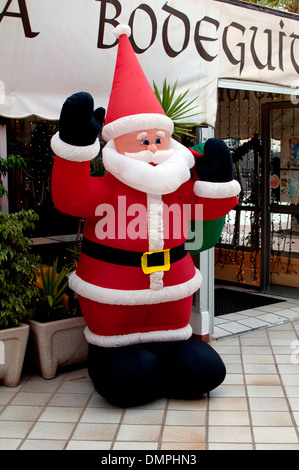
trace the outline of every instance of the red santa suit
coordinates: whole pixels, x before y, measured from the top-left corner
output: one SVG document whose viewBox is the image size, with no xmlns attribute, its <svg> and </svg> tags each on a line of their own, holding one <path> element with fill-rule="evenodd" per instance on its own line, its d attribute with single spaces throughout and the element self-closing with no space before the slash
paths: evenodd
<svg viewBox="0 0 299 470">
<path fill-rule="evenodd" d="M 114 139 L 123 134 L 155 128 L 164 129 L 172 133 L 173 123 L 165 114 L 147 81 L 132 50 L 126 35 L 121 33 L 113 87 L 102 135 L 108 143 L 103 150 L 103 162 L 107 172 L 103 177 L 90 177 L 90 162 L 99 152 L 99 141 L 87 146 L 74 146 L 63 141 L 58 132 L 52 139 L 52 148 L 56 154 L 52 180 L 52 193 L 55 206 L 64 213 L 85 218 L 82 251 L 77 270 L 70 276 L 69 285 L 78 294 L 81 308 L 87 324 L 85 334 L 89 343 L 104 347 L 116 347 L 155 341 L 171 341 L 187 339 L 193 334 L 189 322 L 192 305 L 192 296 L 201 286 L 201 277 L 184 245 L 188 234 L 188 219 L 183 215 L 186 208 L 193 210 L 193 217 L 204 220 L 222 217 L 236 205 L 239 186 L 237 182 L 213 183 L 192 180 L 190 171 L 194 164 L 194 158 L 191 152 L 180 144 L 171 139 L 170 147 L 174 153 L 168 160 L 154 167 L 118 154 L 115 149 Z M 194 215 L 196 206 L 204 208 Z M 175 208 L 178 217 L 171 212 L 170 208 Z"/>
</svg>

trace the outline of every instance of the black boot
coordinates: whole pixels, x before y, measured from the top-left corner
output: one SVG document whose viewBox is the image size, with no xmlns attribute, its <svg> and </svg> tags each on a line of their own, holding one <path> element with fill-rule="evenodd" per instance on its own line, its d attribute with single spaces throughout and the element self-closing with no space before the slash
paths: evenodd
<svg viewBox="0 0 299 470">
<path fill-rule="evenodd" d="M 90 377 L 94 384 L 96 391 L 108 401 L 114 405 L 120 407 L 140 406 L 159 398 L 159 391 L 156 383 L 158 376 L 158 359 L 155 353 L 143 345 L 134 345 L 117 348 L 105 348 L 92 345 L 89 345 L 89 349 L 88 368 Z"/>
</svg>

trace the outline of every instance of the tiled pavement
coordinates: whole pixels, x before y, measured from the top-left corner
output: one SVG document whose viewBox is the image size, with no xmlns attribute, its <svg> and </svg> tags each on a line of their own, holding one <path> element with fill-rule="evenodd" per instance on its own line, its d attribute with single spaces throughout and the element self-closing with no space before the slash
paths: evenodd
<svg viewBox="0 0 299 470">
<path fill-rule="evenodd" d="M 60 371 L 55 379 L 45 380 L 37 375 L 23 376 L 18 388 L 7 388 L 0 385 L 0 450 L 149 450 L 206 450 L 235 449 L 246 450 L 299 449 L 299 320 L 289 318 L 294 312 L 299 312 L 299 303 L 295 301 L 296 306 L 284 307 L 284 316 L 281 309 L 272 314 L 288 318 L 280 324 L 272 324 L 266 328 L 249 330 L 244 334 L 239 334 L 212 341 L 212 345 L 221 355 L 227 367 L 227 376 L 223 384 L 208 395 L 194 401 L 172 400 L 159 400 L 141 408 L 121 409 L 112 407 L 95 392 L 85 368 L 80 368 L 70 371 Z M 226 328 L 230 327 L 235 320 L 226 317 Z M 274 317 L 265 317 L 263 312 L 258 319 L 264 321 Z"/>
<path fill-rule="evenodd" d="M 217 339 L 222 338 L 241 333 L 249 332 L 253 329 L 261 329 L 285 323 L 294 320 L 299 319 L 299 299 L 287 299 L 277 296 L 271 296 L 281 300 L 281 302 L 256 308 L 241 311 L 241 312 L 232 313 L 214 318 L 214 338 Z M 257 292 L 256 295 L 260 295 Z"/>
</svg>

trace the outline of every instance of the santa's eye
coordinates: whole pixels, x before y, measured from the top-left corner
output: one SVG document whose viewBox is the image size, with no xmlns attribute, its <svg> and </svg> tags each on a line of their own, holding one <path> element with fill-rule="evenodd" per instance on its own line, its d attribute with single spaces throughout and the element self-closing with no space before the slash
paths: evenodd
<svg viewBox="0 0 299 470">
<path fill-rule="evenodd" d="M 158 138 L 155 140 L 155 144 L 161 144 L 161 142 L 160 138 Z"/>
<path fill-rule="evenodd" d="M 149 141 L 147 140 L 143 140 L 142 143 L 142 145 L 149 145 Z"/>
</svg>

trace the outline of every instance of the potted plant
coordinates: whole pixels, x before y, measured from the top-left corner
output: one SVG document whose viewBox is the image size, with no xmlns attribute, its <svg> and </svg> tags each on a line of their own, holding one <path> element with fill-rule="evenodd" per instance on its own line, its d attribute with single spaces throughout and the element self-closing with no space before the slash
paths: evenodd
<svg viewBox="0 0 299 470">
<path fill-rule="evenodd" d="M 39 266 L 39 274 L 38 281 L 40 288 L 40 295 L 36 301 L 35 310 L 33 319 L 29 320 L 31 340 L 31 344 L 33 344 L 33 356 L 43 378 L 50 379 L 55 377 L 59 367 L 81 363 L 87 361 L 88 345 L 84 335 L 84 331 L 86 324 L 79 310 L 76 302 L 70 302 L 70 299 L 74 300 L 71 293 L 67 296 L 67 291 L 69 268 L 64 265 L 58 273 L 58 259 L 56 259 L 52 266 Z"/>
<path fill-rule="evenodd" d="M 28 230 L 32 230 L 38 217 L 34 211 L 22 210 L 18 213 L 8 214 L 0 211 L 0 341 L 1 347 L 0 378 L 6 386 L 13 387 L 18 385 L 22 370 L 29 332 L 29 325 L 23 322 L 29 317 L 34 300 L 38 294 L 38 288 L 36 284 L 36 264 L 37 258 L 30 252 L 31 240 L 23 234 Z"/>
</svg>

